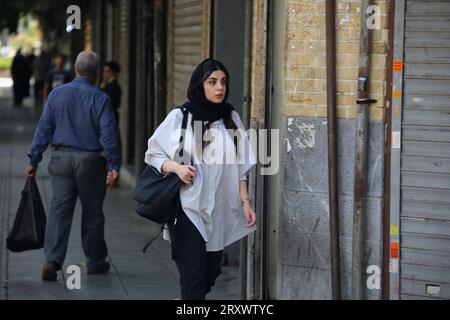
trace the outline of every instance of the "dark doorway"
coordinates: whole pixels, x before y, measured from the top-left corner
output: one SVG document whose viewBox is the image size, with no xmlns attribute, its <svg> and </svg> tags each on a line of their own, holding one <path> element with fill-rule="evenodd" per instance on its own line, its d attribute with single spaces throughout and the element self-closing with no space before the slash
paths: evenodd
<svg viewBox="0 0 450 320">
<path fill-rule="evenodd" d="M 223 62 L 230 74 L 230 82 L 228 102 L 232 104 L 241 117 L 243 116 L 244 76 L 245 30 L 246 6 L 244 0 L 215 0 L 213 3 L 212 13 L 211 56 Z M 228 265 L 239 265 L 239 241 L 226 248 L 225 253 Z M 244 123 L 247 122 L 243 119 Z"/>
<path fill-rule="evenodd" d="M 230 89 L 229 102 L 235 107 L 237 112 L 242 116 L 243 108 L 244 66 L 245 27 L 245 1 L 239 0 L 215 0 L 213 6 L 213 15 L 212 56 L 216 59 L 222 61 L 227 68 L 230 74 Z"/>
</svg>

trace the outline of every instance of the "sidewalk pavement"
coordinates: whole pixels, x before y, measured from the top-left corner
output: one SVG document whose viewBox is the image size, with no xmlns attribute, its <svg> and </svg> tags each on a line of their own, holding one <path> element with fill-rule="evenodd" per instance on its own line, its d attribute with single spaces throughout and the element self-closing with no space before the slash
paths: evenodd
<svg viewBox="0 0 450 320">
<path fill-rule="evenodd" d="M 25 108 L 13 108 L 8 80 L 0 79 L 0 132 L 0 272 L 1 278 L 0 299 L 56 299 L 60 300 L 73 299 L 179 299 L 179 287 L 178 272 L 174 263 L 170 257 L 170 245 L 160 237 L 151 245 L 146 254 L 142 254 L 142 248 L 159 230 L 159 226 L 139 217 L 134 211 L 131 188 L 122 183 L 120 188 L 115 188 L 109 191 L 106 197 L 104 208 L 106 218 L 105 235 L 109 253 L 108 259 L 112 266 L 111 271 L 106 275 L 87 275 L 81 244 L 80 206 L 77 202 L 67 256 L 63 269 L 58 274 L 57 282 L 43 282 L 40 278 L 44 257 L 42 249 L 13 254 L 5 249 L 5 237 L 13 223 L 20 198 L 20 194 L 25 182 L 23 170 L 27 160 L 26 156 L 37 122 L 39 111 L 31 107 L 31 98 L 25 99 Z M 239 299 L 239 291 L 238 268 L 226 266 L 207 299 Z M 47 150 L 38 171 L 37 182 L 45 209 L 49 206 L 52 192 L 47 167 L 49 154 Z M 68 289 L 66 281 L 70 275 L 66 273 L 68 265 L 79 265 L 81 269 L 81 289 Z"/>
</svg>

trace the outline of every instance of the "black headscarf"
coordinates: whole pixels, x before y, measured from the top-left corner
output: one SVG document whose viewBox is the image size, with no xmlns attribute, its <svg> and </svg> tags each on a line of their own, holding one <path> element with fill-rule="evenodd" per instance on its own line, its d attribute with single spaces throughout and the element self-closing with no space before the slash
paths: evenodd
<svg viewBox="0 0 450 320">
<path fill-rule="evenodd" d="M 191 112 L 195 120 L 207 121 L 211 122 L 231 116 L 231 111 L 234 110 L 233 106 L 226 102 L 229 92 L 229 74 L 224 65 L 219 61 L 212 59 L 206 59 L 197 66 L 192 75 L 187 92 L 188 101 L 186 104 L 187 109 Z M 227 78 L 227 88 L 222 103 L 214 103 L 208 100 L 205 96 L 203 84 L 206 79 L 215 71 L 220 70 L 224 72 Z"/>
</svg>

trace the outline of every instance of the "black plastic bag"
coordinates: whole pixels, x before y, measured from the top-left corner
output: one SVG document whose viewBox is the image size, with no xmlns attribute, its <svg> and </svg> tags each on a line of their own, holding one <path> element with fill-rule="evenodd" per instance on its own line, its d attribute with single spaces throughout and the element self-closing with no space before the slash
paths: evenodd
<svg viewBox="0 0 450 320">
<path fill-rule="evenodd" d="M 27 179 L 25 186 L 22 192 L 22 196 L 13 227 L 8 236 L 7 241 L 7 247 L 10 251 L 17 252 L 42 248 L 44 242 L 46 219 L 46 215 L 35 179 L 33 177 Z"/>
</svg>

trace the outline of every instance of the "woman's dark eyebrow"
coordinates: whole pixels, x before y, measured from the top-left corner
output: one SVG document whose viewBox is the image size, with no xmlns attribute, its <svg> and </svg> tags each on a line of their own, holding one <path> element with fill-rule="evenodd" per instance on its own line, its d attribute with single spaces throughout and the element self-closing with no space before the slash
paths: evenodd
<svg viewBox="0 0 450 320">
<path fill-rule="evenodd" d="M 209 77 L 208 80 L 219 80 L 217 78 L 213 77 Z M 225 79 L 226 81 L 227 77 L 223 77 L 222 79 L 221 77 L 221 80 Z"/>
</svg>

